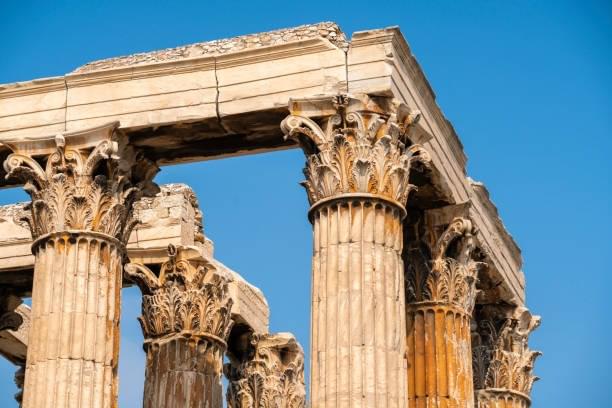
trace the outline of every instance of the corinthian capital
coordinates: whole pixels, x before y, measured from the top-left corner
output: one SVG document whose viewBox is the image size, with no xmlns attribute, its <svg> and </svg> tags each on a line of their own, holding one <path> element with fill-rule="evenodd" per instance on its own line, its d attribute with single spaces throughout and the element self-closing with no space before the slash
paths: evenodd
<svg viewBox="0 0 612 408">
<path fill-rule="evenodd" d="M 429 268 L 414 268 L 407 276 L 406 288 L 409 303 L 422 302 L 437 302 L 452 305 L 461 309 L 470 314 L 473 309 L 477 294 L 476 285 L 479 268 L 485 264 L 474 259 L 476 247 L 474 240 L 475 230 L 470 220 L 456 216 L 439 237 L 432 242 L 430 250 L 432 255 Z"/>
<path fill-rule="evenodd" d="M 261 335 L 251 334 L 248 340 L 249 344 L 241 357 L 230 355 L 231 363 L 225 365 L 225 374 L 229 381 L 227 400 L 229 408 L 276 408 L 280 407 L 293 408 L 301 408 L 305 407 L 304 362 L 302 349 L 293 336 L 287 333 Z"/>
<path fill-rule="evenodd" d="M 477 320 L 477 327 L 473 334 L 473 361 L 475 390 L 506 390 L 521 394 L 527 399 L 531 391 L 533 384 L 538 378 L 532 374 L 534 363 L 540 352 L 530 350 L 528 346 L 528 338 L 531 332 L 540 325 L 540 317 L 532 315 L 526 308 L 518 307 L 509 318 L 500 318 L 493 316 L 485 316 Z"/>
<path fill-rule="evenodd" d="M 50 233 L 71 230 L 82 230 L 100 232 L 126 242 L 132 227 L 131 213 L 133 202 L 143 195 L 153 194 L 158 190 L 151 180 L 158 170 L 156 165 L 143 157 L 128 144 L 127 137 L 118 132 L 119 122 L 84 131 L 59 134 L 52 138 L 32 140 L 18 140 L 2 142 L 13 151 L 3 164 L 9 178 L 22 182 L 26 191 L 31 197 L 31 214 L 27 219 L 34 238 Z"/>
<path fill-rule="evenodd" d="M 419 111 L 410 111 L 405 104 L 394 103 L 387 98 L 372 99 L 364 95 L 357 96 L 339 95 L 334 97 L 290 101 L 290 114 L 280 125 L 286 137 L 299 143 L 307 155 L 307 163 L 304 171 L 306 178 L 303 184 L 307 191 L 311 206 L 322 200 L 347 194 L 372 195 L 389 200 L 403 207 L 410 191 L 414 188 L 409 182 L 410 170 L 415 163 L 428 164 L 430 160 L 422 146 L 412 144 L 408 138 L 409 129 L 419 120 Z"/>
<path fill-rule="evenodd" d="M 125 268 L 126 276 L 136 283 L 143 293 L 142 308 L 142 315 L 139 319 L 145 339 L 145 346 L 156 341 L 178 336 L 193 338 L 202 338 L 218 345 L 224 350 L 231 325 L 231 311 L 232 301 L 229 295 L 227 280 L 214 272 L 214 266 L 204 259 L 195 247 L 176 247 L 169 245 L 169 260 L 162 265 L 158 276 L 145 266 L 138 264 L 128 264 Z"/>
</svg>

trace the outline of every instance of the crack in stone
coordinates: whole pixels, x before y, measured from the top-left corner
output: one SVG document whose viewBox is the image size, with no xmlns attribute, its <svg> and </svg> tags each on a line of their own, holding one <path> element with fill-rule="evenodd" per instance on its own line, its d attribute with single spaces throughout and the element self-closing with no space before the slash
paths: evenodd
<svg viewBox="0 0 612 408">
<path fill-rule="evenodd" d="M 217 58 L 214 58 L 214 67 L 215 89 L 216 92 L 215 97 L 215 108 L 216 118 L 219 126 L 224 130 L 226 134 L 233 133 L 227 128 L 226 128 L 221 116 L 220 111 L 219 103 L 220 93 L 219 81 L 217 73 Z"/>
</svg>

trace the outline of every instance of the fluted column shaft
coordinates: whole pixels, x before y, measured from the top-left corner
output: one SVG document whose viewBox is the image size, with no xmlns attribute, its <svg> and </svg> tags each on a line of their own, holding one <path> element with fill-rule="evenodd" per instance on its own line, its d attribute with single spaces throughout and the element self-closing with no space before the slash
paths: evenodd
<svg viewBox="0 0 612 408">
<path fill-rule="evenodd" d="M 402 254 L 402 223 L 409 194 L 414 187 L 408 182 L 412 167 L 424 168 L 430 164 L 430 158 L 420 146 L 412 144 L 408 134 L 421 114 L 389 98 L 360 95 L 339 95 L 334 97 L 290 101 L 291 114 L 280 124 L 286 137 L 300 143 L 307 156 L 304 185 L 311 205 L 309 216 L 314 228 L 311 333 L 311 397 L 313 408 L 366 407 L 406 407 L 405 307 Z"/>
<path fill-rule="evenodd" d="M 473 392 L 470 335 L 470 316 L 462 310 L 443 303 L 425 302 L 408 305 L 407 311 L 408 396 L 409 407 L 420 408 L 464 408 L 473 406 Z"/>
<path fill-rule="evenodd" d="M 402 246 L 402 210 L 386 202 L 368 198 L 338 198 L 320 206 L 313 211 L 314 240 L 312 297 L 311 384 L 313 407 L 406 407 L 404 327 L 404 305 L 401 252 Z"/>
<path fill-rule="evenodd" d="M 213 265 L 202 256 L 196 247 L 176 247 L 169 245 L 169 260 L 162 265 L 158 276 L 145 266 L 138 264 L 128 264 L 125 269 L 127 277 L 137 283 L 143 293 L 142 314 L 140 321 L 145 339 L 144 346 L 147 356 L 143 404 L 144 408 L 222 408 L 223 392 L 221 382 L 224 353 L 227 347 L 226 341 L 232 324 L 231 317 L 232 300 L 229 296 L 227 279 L 217 274 Z"/>
<path fill-rule="evenodd" d="M 443 224 L 443 233 L 425 221 L 429 240 L 418 244 L 413 243 L 408 258 L 409 267 L 406 273 L 407 303 L 408 406 L 412 408 L 470 408 L 474 406 L 471 339 L 471 322 L 476 296 L 476 283 L 479 269 L 484 266 L 479 257 L 474 237 L 474 229 L 469 218 L 455 217 L 447 224 Z"/>
<path fill-rule="evenodd" d="M 119 344 L 120 291 L 122 279 L 122 262 L 125 257 L 125 246 L 134 223 L 131 216 L 133 203 L 143 195 L 153 195 L 158 189 L 151 181 L 158 168 L 130 145 L 125 135 L 118 131 L 119 123 L 115 122 L 100 127 L 33 140 L 25 139 L 4 142 L 11 152 L 4 163 L 7 178 L 21 182 L 32 199 L 26 218 L 34 240 L 32 251 L 35 256 L 34 279 L 32 294 L 32 322 L 28 346 L 23 401 L 23 408 L 108 408 L 117 406 L 117 368 Z"/>
<path fill-rule="evenodd" d="M 145 376 L 144 399 L 143 408 L 207 408 L 222 407 L 224 395 L 221 380 L 221 366 L 223 358 L 224 348 L 213 340 L 177 336 L 167 340 L 147 345 L 147 366 Z"/>
<path fill-rule="evenodd" d="M 123 246 L 114 238 L 98 233 L 77 231 L 54 233 L 41 237 L 32 246 L 36 257 L 32 298 L 32 323 L 26 365 L 24 407 L 109 407 L 116 406 L 120 303 Z"/>
</svg>

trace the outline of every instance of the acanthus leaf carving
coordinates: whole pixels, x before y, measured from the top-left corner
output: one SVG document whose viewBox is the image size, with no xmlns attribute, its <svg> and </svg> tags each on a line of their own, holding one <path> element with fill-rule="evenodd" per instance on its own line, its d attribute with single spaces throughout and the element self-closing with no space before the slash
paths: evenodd
<svg viewBox="0 0 612 408">
<path fill-rule="evenodd" d="M 34 239 L 49 233 L 70 230 L 81 230 L 103 233 L 125 243 L 132 226 L 132 205 L 140 196 L 154 194 L 159 189 L 151 182 L 159 168 L 129 145 L 125 136 L 118 132 L 118 122 L 76 134 L 58 135 L 52 140 L 41 139 L 38 143 L 43 147 L 33 150 L 27 140 L 4 143 L 13 151 L 4 162 L 6 178 L 21 181 L 32 200 L 27 218 Z M 84 144 L 83 138 L 90 139 Z"/>
<path fill-rule="evenodd" d="M 473 359 L 474 385 L 476 390 L 509 390 L 528 398 L 534 383 L 539 378 L 532 374 L 535 361 L 542 353 L 528 349 L 528 338 L 530 333 L 540 325 L 540 316 L 534 316 L 526 309 L 518 306 L 509 318 L 484 317 L 476 321 L 477 326 L 473 332 Z"/>
<path fill-rule="evenodd" d="M 142 302 L 142 315 L 139 319 L 146 342 L 151 342 L 173 336 L 201 337 L 219 343 L 223 348 L 232 325 L 231 318 L 232 299 L 230 298 L 227 279 L 217 274 L 213 265 L 200 256 L 198 250 L 193 247 L 176 247 L 169 245 L 169 260 L 162 265 L 158 276 L 145 266 L 137 264 L 128 264 L 125 268 L 126 277 L 136 283 L 143 293 Z"/>
<path fill-rule="evenodd" d="M 391 111 L 374 110 L 369 106 L 372 102 L 365 96 L 355 97 L 347 95 L 338 95 L 330 99 L 335 113 L 322 118 L 318 123 L 313 119 L 297 114 L 290 115 L 280 124 L 286 139 L 291 139 L 300 144 L 307 156 L 307 162 L 304 171 L 306 180 L 302 183 L 306 189 L 311 206 L 321 200 L 343 194 L 363 193 L 377 195 L 404 206 L 410 192 L 414 187 L 409 182 L 410 170 L 419 163 L 428 167 L 432 159 L 420 145 L 412 145 L 406 136 L 409 128 L 417 122 L 420 116 L 419 112 L 412 112 L 404 104 L 396 104 Z"/>
<path fill-rule="evenodd" d="M 417 262 L 409 268 L 406 278 L 406 292 L 409 303 L 426 302 L 437 302 L 456 306 L 468 314 L 473 310 L 477 294 L 476 284 L 479 270 L 485 264 L 474 259 L 476 247 L 474 240 L 475 230 L 470 220 L 462 217 L 455 217 L 440 236 L 431 245 L 430 250 L 432 257 L 427 268 L 424 262 Z"/>
<path fill-rule="evenodd" d="M 248 349 L 242 359 L 230 355 L 230 363 L 225 365 L 225 374 L 229 381 L 227 393 L 228 408 L 305 408 L 304 364 L 303 351 L 292 335 L 288 333 L 277 334 L 250 334 Z"/>
</svg>

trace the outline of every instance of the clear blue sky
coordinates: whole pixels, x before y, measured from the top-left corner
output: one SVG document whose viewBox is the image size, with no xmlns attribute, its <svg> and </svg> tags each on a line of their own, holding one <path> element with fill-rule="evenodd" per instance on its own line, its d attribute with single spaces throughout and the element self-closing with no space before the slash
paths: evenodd
<svg viewBox="0 0 612 408">
<path fill-rule="evenodd" d="M 440 105 L 459 133 L 468 156 L 468 175 L 486 183 L 505 223 L 523 250 L 529 308 L 543 317 L 543 325 L 532 337 L 532 347 L 544 351 L 534 370 L 543 378 L 533 389 L 534 407 L 608 407 L 612 360 L 609 349 L 612 326 L 609 292 L 612 285 L 611 254 L 612 136 L 612 5 L 604 1 L 452 1 L 344 2 L 314 1 L 218 2 L 104 1 L 45 2 L 5 1 L 0 2 L 0 83 L 61 75 L 91 60 L 327 20 L 337 21 L 346 33 L 399 24 L 436 93 Z M 186 182 L 195 188 L 205 214 L 205 233 L 215 241 L 218 258 L 264 290 L 272 310 L 272 331 L 293 331 L 308 349 L 311 230 L 306 218 L 306 196 L 299 185 L 303 156 L 296 150 L 162 169 L 157 182 Z M 139 407 L 143 376 L 140 328 L 135 319 L 140 307 L 137 289 L 125 290 L 121 363 L 121 407 Z M 0 365 L 0 407 L 13 407 L 12 367 L 3 360 Z M 0 191 L 1 205 L 26 198 L 20 191 Z"/>
</svg>

